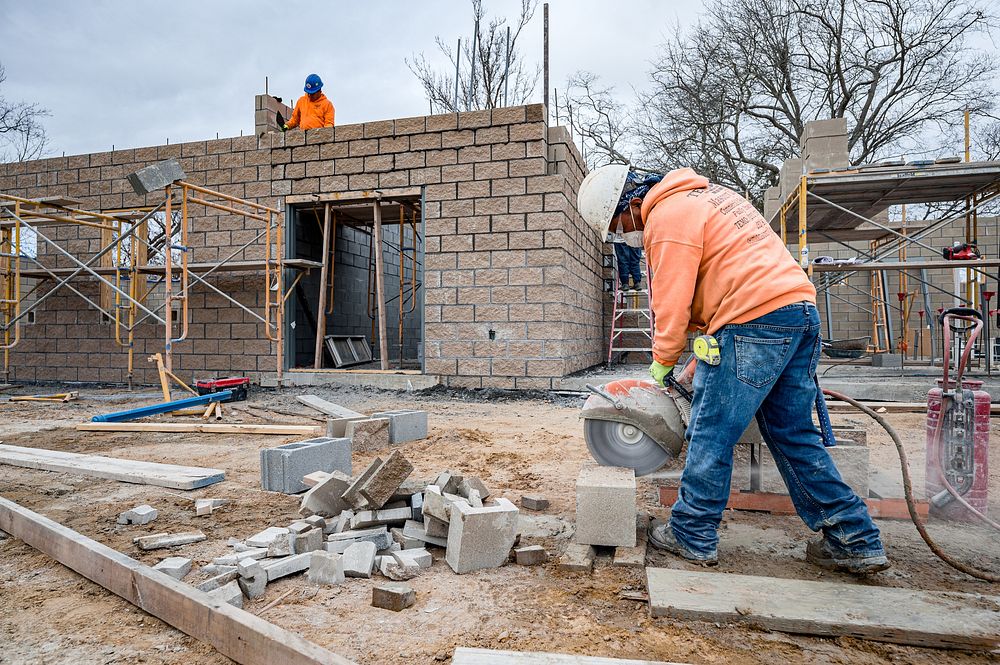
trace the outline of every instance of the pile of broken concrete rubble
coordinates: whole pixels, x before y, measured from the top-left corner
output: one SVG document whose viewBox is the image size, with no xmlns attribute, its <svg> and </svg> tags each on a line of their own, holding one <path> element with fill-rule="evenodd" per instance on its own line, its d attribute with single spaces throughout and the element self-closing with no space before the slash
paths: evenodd
<svg viewBox="0 0 1000 665">
<path fill-rule="evenodd" d="M 504 565 L 517 538 L 519 508 L 503 497 L 494 498 L 482 480 L 449 471 L 442 472 L 431 482 L 407 480 L 414 468 L 397 450 L 383 460 L 378 457 L 355 479 L 341 472 L 314 472 L 303 479 L 311 487 L 301 499 L 300 519 L 286 526 L 272 526 L 243 540 L 229 539 L 234 553 L 217 558 L 198 572 L 210 576 L 197 587 L 239 607 L 245 598 L 261 598 L 269 581 L 305 571 L 310 582 L 325 585 L 343 584 L 349 578 L 370 578 L 376 573 L 396 582 L 412 579 L 434 563 L 430 548 L 445 548 L 445 562 L 457 574 Z M 411 588 L 398 584 L 377 586 L 373 593 L 373 605 L 399 610 L 412 605 L 416 596 Z M 191 560 L 171 556 L 153 567 L 180 580 L 191 571 Z M 525 566 L 545 562 L 547 552 L 538 545 L 515 549 L 515 561 Z M 175 538 L 193 534 L 174 534 L 166 545 L 136 538 L 138 547 L 178 545 Z M 148 511 L 136 509 L 141 516 Z"/>
</svg>

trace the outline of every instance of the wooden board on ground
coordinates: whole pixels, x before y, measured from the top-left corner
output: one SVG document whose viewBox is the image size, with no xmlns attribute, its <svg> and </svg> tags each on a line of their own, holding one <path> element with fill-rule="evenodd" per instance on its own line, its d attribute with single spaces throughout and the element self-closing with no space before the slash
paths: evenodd
<svg viewBox="0 0 1000 665">
<path fill-rule="evenodd" d="M 181 490 L 192 490 L 223 481 L 226 473 L 220 469 L 184 466 L 114 458 L 0 444 L 0 464 L 4 464 L 47 471 L 59 472 L 131 483 L 152 485 Z"/>
<path fill-rule="evenodd" d="M 789 495 L 761 492 L 745 492 L 733 491 L 727 504 L 727 509 L 764 512 L 790 515 L 797 513 Z M 865 498 L 864 500 L 871 516 L 884 519 L 911 519 L 904 498 Z M 659 498 L 661 505 L 673 505 L 677 498 L 678 487 L 660 486 L 659 491 Z M 929 505 L 927 501 L 915 501 L 918 515 L 925 518 L 929 516 Z"/>
<path fill-rule="evenodd" d="M 456 649 L 452 661 L 452 665 L 684 665 L 679 663 L 670 662 L 611 658 L 587 656 L 572 654 L 562 654 L 538 652 L 522 652 L 460 647 Z"/>
<path fill-rule="evenodd" d="M 651 616 L 712 621 L 749 622 L 769 630 L 825 636 L 849 636 L 879 641 L 928 647 L 990 650 L 1000 646 L 1000 597 L 975 594 L 931 592 L 857 584 L 796 580 L 711 572 L 699 572 L 647 567 L 647 583 Z"/>
<path fill-rule="evenodd" d="M 296 397 L 297 401 L 324 414 L 335 418 L 356 419 L 367 419 L 365 415 L 346 408 L 313 395 L 301 395 Z"/>
<path fill-rule="evenodd" d="M 274 663 L 289 665 L 352 665 L 352 662 L 297 635 L 217 599 L 108 547 L 0 496 L 0 529 L 23 541 L 80 574 L 185 633 L 211 645 L 224 655 L 243 665 L 268 665 Z"/>
<path fill-rule="evenodd" d="M 77 431 L 104 432 L 146 432 L 179 433 L 240 434 L 261 435 L 295 435 L 312 436 L 321 435 L 324 430 L 323 426 L 258 424 L 216 423 L 139 423 L 133 422 L 115 423 L 87 422 L 76 425 Z"/>
</svg>

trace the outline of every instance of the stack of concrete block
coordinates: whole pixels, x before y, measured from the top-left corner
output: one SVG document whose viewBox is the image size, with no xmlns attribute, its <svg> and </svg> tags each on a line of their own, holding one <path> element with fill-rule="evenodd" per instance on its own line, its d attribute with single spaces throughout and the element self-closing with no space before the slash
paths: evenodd
<svg viewBox="0 0 1000 665">
<path fill-rule="evenodd" d="M 834 118 L 807 122 L 800 138 L 801 156 L 807 173 L 811 173 L 821 170 L 831 170 L 845 168 L 850 166 L 846 118 Z"/>
<path fill-rule="evenodd" d="M 391 446 L 407 442 L 426 438 L 428 430 L 426 411 L 410 410 L 398 410 L 381 412 L 372 414 L 372 419 L 386 419 L 390 420 L 389 431 L 389 438 Z"/>
<path fill-rule="evenodd" d="M 777 223 L 778 218 L 777 216 L 783 202 L 781 186 L 774 186 L 767 189 L 765 193 L 763 206 L 764 218 L 769 224 L 773 222 Z"/>
<path fill-rule="evenodd" d="M 330 472 L 339 471 L 345 474 L 351 474 L 351 439 L 320 437 L 299 442 L 287 444 L 274 448 L 260 450 L 261 481 L 263 490 L 294 494 L 309 490 L 302 480 L 305 475 L 318 471 Z"/>
<path fill-rule="evenodd" d="M 784 161 L 781 168 L 780 173 L 779 185 L 780 189 L 780 200 L 785 201 L 799 187 L 803 171 L 803 162 L 801 158 L 792 158 Z"/>
<path fill-rule="evenodd" d="M 259 137 L 269 132 L 281 131 L 281 126 L 278 121 L 278 113 L 285 122 L 290 119 L 293 109 L 277 98 L 267 94 L 255 95 L 255 135 Z"/>
</svg>

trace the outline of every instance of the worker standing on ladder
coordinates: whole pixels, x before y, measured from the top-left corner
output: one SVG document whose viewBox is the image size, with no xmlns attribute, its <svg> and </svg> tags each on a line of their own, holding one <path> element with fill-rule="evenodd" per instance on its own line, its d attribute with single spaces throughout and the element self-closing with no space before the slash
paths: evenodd
<svg viewBox="0 0 1000 665">
<path fill-rule="evenodd" d="M 622 291 L 637 290 L 641 288 L 642 273 L 641 266 L 643 259 L 642 249 L 643 241 L 641 212 L 639 204 L 631 205 L 629 200 L 622 200 L 616 208 L 611 226 L 616 257 L 619 282 Z M 644 195 L 662 176 L 651 175 L 641 178 L 637 177 L 632 181 L 630 189 L 640 190 Z"/>
<path fill-rule="evenodd" d="M 283 130 L 298 128 L 305 130 L 323 127 L 333 127 L 335 119 L 335 110 L 332 104 L 322 92 L 323 82 L 317 74 L 309 74 L 305 81 L 304 90 L 306 94 L 298 99 L 291 117 L 283 126 Z"/>
<path fill-rule="evenodd" d="M 579 210 L 604 239 L 616 209 L 624 205 L 639 208 L 650 275 L 649 288 L 655 326 L 650 373 L 661 386 L 668 380 L 685 347 L 689 330 L 708 333 L 712 353 L 698 359 L 690 423 L 685 434 L 689 446 L 679 490 L 669 522 L 652 528 L 648 542 L 693 563 L 717 565 L 718 528 L 729 497 L 735 445 L 755 417 L 799 515 L 812 531 L 823 531 L 823 537 L 807 544 L 806 559 L 820 566 L 857 573 L 876 572 L 890 567 L 878 532 L 863 501 L 843 481 L 823 444 L 834 444 L 828 416 L 815 374 L 821 350 L 815 288 L 751 202 L 685 167 L 671 172 L 646 191 L 635 186 L 644 180 L 621 165 L 607 165 L 589 174 L 579 189 Z M 812 422 L 813 405 L 819 410 L 822 434 Z"/>
</svg>

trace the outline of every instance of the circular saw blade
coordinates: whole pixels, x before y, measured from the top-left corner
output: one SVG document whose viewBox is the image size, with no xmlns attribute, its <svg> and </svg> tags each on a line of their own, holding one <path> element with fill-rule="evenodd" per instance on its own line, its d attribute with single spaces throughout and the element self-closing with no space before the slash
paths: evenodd
<svg viewBox="0 0 1000 665">
<path fill-rule="evenodd" d="M 669 462 L 673 457 L 650 437 L 633 425 L 597 419 L 584 419 L 585 440 L 592 456 L 602 465 L 623 467 L 634 469 L 637 476 L 649 475 Z"/>
</svg>

